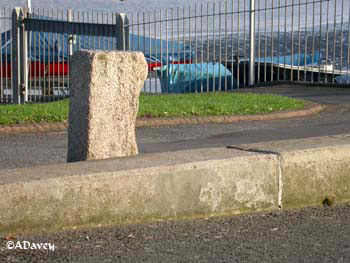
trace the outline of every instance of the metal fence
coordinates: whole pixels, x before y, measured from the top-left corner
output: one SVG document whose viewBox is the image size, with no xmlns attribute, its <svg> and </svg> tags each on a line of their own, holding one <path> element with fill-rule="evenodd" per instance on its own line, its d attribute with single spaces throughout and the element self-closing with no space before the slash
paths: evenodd
<svg viewBox="0 0 350 263">
<path fill-rule="evenodd" d="M 144 52 L 148 64 L 149 76 L 143 88 L 144 93 L 176 93 L 222 91 L 233 90 L 246 87 L 255 82 L 256 85 L 287 81 L 292 81 L 339 84 L 349 84 L 350 43 L 350 6 L 347 0 L 258 0 L 235 1 L 231 0 L 155 11 L 130 14 L 126 17 L 112 12 L 95 12 L 65 11 L 34 9 L 30 15 L 23 11 L 23 18 L 17 13 L 17 19 L 23 21 L 23 25 L 11 20 L 12 10 L 4 9 L 0 13 L 0 40 L 2 47 L 2 53 L 0 67 L 0 102 L 41 101 L 57 100 L 69 96 L 69 57 L 77 49 L 94 49 L 111 50 L 122 49 Z M 13 46 L 14 38 L 10 26 L 19 28 L 19 39 L 22 31 L 27 40 L 16 42 L 16 47 L 26 50 L 21 53 Z M 26 65 L 16 80 L 12 71 L 21 68 L 21 62 L 16 68 L 15 61 L 23 61 Z M 14 58 L 21 55 L 23 60 Z"/>
<path fill-rule="evenodd" d="M 65 98 L 69 96 L 69 71 L 70 57 L 76 49 L 91 49 L 108 50 L 125 49 L 125 46 L 120 46 L 121 41 L 117 41 L 126 37 L 126 34 L 122 32 L 125 28 L 124 24 L 118 25 L 120 16 L 114 13 L 87 12 L 71 11 L 73 10 L 62 11 L 42 9 L 35 9 L 29 14 L 26 9 L 16 8 L 11 12 L 12 26 L 11 30 L 2 32 L 1 38 L 6 38 L 9 34 L 10 41 L 2 41 L 2 59 L 6 62 L 1 65 L 3 69 L 7 65 L 7 73 L 3 78 L 9 85 L 4 85 L 2 94 L 8 99 L 4 101 L 17 103 L 24 102 L 50 101 Z M 121 32 L 117 32 L 117 28 L 121 28 Z"/>
<path fill-rule="evenodd" d="M 12 101 L 12 97 L 10 92 L 12 87 L 11 80 L 11 56 L 12 58 L 11 40 L 12 36 L 10 31 L 11 27 L 11 10 L 6 8 L 0 8 L 0 33 L 1 31 L 0 38 L 1 47 L 0 66 L 0 102 L 4 102 L 7 103 Z M 4 56 L 3 53 L 8 54 L 8 56 Z M 10 59 L 6 59 L 9 55 Z M 2 33 L 7 32 L 9 33 Z"/>
<path fill-rule="evenodd" d="M 293 81 L 337 84 L 349 84 L 349 41 L 350 13 L 349 2 L 344 0 L 255 0 L 254 9 L 250 6 L 250 1 L 223 1 L 185 7 L 173 8 L 161 11 L 138 13 L 130 16 L 130 32 L 150 38 L 164 39 L 166 43 L 179 43 L 181 45 L 159 46 L 149 44 L 144 53 L 151 53 L 153 57 L 157 59 L 160 65 L 156 70 L 157 76 L 149 80 L 150 84 L 145 89 L 149 92 L 205 92 L 214 90 L 218 91 L 236 89 L 249 86 L 249 74 L 253 75 L 256 85 L 285 81 Z M 171 58 L 190 49 L 193 54 L 189 63 L 184 59 L 175 65 L 167 58 Z M 254 14 L 252 26 L 251 31 L 250 22 L 252 12 Z M 130 48 L 137 51 L 138 42 Z M 251 52 L 254 56 L 251 62 Z"/>
</svg>

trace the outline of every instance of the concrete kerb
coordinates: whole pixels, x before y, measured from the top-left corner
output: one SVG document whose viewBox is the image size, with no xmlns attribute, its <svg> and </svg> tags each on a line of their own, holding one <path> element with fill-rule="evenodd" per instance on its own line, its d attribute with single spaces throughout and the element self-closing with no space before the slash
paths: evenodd
<svg viewBox="0 0 350 263">
<path fill-rule="evenodd" d="M 174 154 L 168 153 L 162 156 L 168 159 L 168 164 L 144 167 L 140 166 L 136 170 L 131 167 L 114 172 L 112 166 L 118 167 L 120 160 L 112 160 L 101 162 L 110 166 L 107 171 L 97 162 L 90 172 L 83 172 L 76 176 L 75 168 L 67 164 L 62 167 L 56 166 L 57 177 L 51 175 L 49 179 L 18 181 L 20 177 L 31 177 L 49 171 L 50 167 L 12 171 L 0 172 L 0 177 L 11 178 L 11 173 L 15 174 L 17 182 L 9 182 L 0 186 L 0 211 L 8 211 L 0 215 L 0 232 L 16 232 L 20 231 L 71 228 L 76 226 L 101 225 L 142 222 L 162 219 L 198 217 L 218 215 L 277 208 L 276 194 L 278 190 L 276 182 L 277 178 L 275 173 L 277 162 L 275 156 L 263 156 L 247 153 L 235 155 L 231 149 L 206 149 L 207 153 L 212 154 L 217 153 L 221 155 L 221 159 L 206 158 L 202 160 L 179 163 L 173 161 L 178 155 L 194 156 L 201 153 L 197 151 L 179 152 Z M 143 155 L 135 158 L 141 163 L 145 163 Z M 123 158 L 124 165 L 131 158 Z M 78 163 L 83 166 L 87 163 Z"/>
<path fill-rule="evenodd" d="M 281 173 L 280 177 L 282 186 L 280 196 L 284 208 L 297 208 L 305 206 L 313 206 L 338 202 L 346 202 L 350 201 L 350 135 L 345 134 L 332 136 L 311 138 L 300 140 L 293 140 L 245 145 L 239 145 L 243 150 L 257 152 L 262 151 L 269 152 L 273 152 L 280 157 Z"/>
<path fill-rule="evenodd" d="M 204 149 L 184 151 L 162 154 L 152 154 L 129 158 L 37 167 L 0 171 L 0 211 L 5 211 L 0 214 L 0 233 L 15 233 L 36 230 L 56 230 L 69 228 L 153 221 L 158 220 L 216 216 L 258 211 L 291 208 L 307 206 L 322 205 L 325 199 L 337 202 L 350 202 L 350 135 L 342 137 L 327 137 L 259 144 L 234 146 L 236 149 Z"/>
</svg>

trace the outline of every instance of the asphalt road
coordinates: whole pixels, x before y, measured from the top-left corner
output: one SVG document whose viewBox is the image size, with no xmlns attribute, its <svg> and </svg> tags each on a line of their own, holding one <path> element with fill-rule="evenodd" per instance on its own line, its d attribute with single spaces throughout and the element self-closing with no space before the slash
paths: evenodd
<svg viewBox="0 0 350 263">
<path fill-rule="evenodd" d="M 195 148 L 218 147 L 236 144 L 263 142 L 277 140 L 292 139 L 350 133 L 350 88 L 328 88 L 284 86 L 269 88 L 259 88 L 249 91 L 274 93 L 319 102 L 328 106 L 325 110 L 319 114 L 307 117 L 272 121 L 265 121 L 243 122 L 227 124 L 186 125 L 166 127 L 137 128 L 137 137 L 140 153 L 163 152 Z M 0 169 L 20 167 L 65 162 L 67 149 L 67 132 L 57 133 L 29 134 L 0 136 Z"/>
<path fill-rule="evenodd" d="M 26 241 L 38 243 L 47 242 L 55 245 L 55 251 L 39 250 L 8 250 L 4 239 L 0 237 L 0 262 L 215 262 L 350 262 L 350 204 L 335 207 L 313 208 L 284 212 L 268 212 L 219 218 L 200 219 L 184 221 L 172 221 L 144 224 L 130 225 L 74 231 L 67 231 L 48 234 L 29 234 L 16 237 L 15 241 Z M 263 122 L 246 122 L 227 124 L 193 125 L 170 127 L 143 128 L 136 131 L 141 153 L 152 152 L 162 152 L 192 148 L 225 146 L 235 144 L 261 142 L 266 141 L 350 133 L 350 89 L 284 87 L 282 88 L 260 88 L 258 92 L 273 92 L 284 95 L 316 101 L 327 105 L 327 109 L 318 115 L 302 118 Z M 67 146 L 67 133 L 50 133 L 45 134 L 10 135 L 0 137 L 0 169 L 61 162 L 65 162 Z"/>
<path fill-rule="evenodd" d="M 350 206 L 344 205 L 336 207 L 315 208 L 284 212 L 270 212 L 224 218 L 197 219 L 189 221 L 165 222 L 92 229 L 83 231 L 68 231 L 49 234 L 21 235 L 15 241 L 25 241 L 39 243 L 50 243 L 55 245 L 55 251 L 41 250 L 6 250 L 6 240 L 0 240 L 0 262 L 7 262 L 151 262 L 260 262 L 299 262 L 317 263 L 330 262 L 350 262 Z"/>
</svg>

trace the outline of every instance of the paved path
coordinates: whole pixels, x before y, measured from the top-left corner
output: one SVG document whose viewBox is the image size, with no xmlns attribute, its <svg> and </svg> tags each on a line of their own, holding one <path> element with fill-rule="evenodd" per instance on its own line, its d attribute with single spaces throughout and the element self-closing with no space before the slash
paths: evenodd
<svg viewBox="0 0 350 263">
<path fill-rule="evenodd" d="M 5 249 L 6 241 L 0 241 L 0 262 L 7 262 L 153 262 L 257 262 L 261 263 L 266 262 L 293 262 L 297 263 L 304 262 L 310 263 L 315 262 L 350 262 L 350 206 L 343 205 L 338 207 L 330 208 L 306 209 L 287 212 L 260 213 L 253 215 L 236 216 L 227 218 L 215 218 L 197 220 L 134 225 L 123 226 L 83 231 L 71 231 L 42 235 L 29 235 L 16 237 L 21 241 L 52 243 L 56 246 L 55 251 L 30 251 L 26 250 L 18 251 L 9 250 Z"/>
<path fill-rule="evenodd" d="M 292 97 L 306 99 L 328 105 L 322 113 L 310 117 L 289 119 L 285 120 L 244 122 L 228 124 L 182 125 L 182 126 L 142 128 L 137 129 L 137 136 L 139 147 L 141 153 L 162 152 L 194 148 L 217 147 L 235 144 L 241 144 L 288 139 L 292 139 L 350 133 L 350 89 L 306 87 L 284 87 L 262 88 L 255 89 L 254 92 L 271 92 Z M 0 136 L 0 169 L 65 162 L 67 147 L 67 133 L 50 133 L 45 134 L 7 135 Z"/>
</svg>

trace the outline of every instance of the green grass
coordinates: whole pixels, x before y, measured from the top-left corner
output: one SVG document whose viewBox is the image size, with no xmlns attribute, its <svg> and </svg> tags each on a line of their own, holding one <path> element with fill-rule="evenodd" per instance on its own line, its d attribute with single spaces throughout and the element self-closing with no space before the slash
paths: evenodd
<svg viewBox="0 0 350 263">
<path fill-rule="evenodd" d="M 305 102 L 300 100 L 274 95 L 268 94 L 238 93 L 218 93 L 192 94 L 147 96 L 141 96 L 140 105 L 139 116 L 163 117 L 170 116 L 196 116 L 219 115 L 242 115 L 264 113 L 269 113 L 275 111 L 283 110 L 300 109 L 304 107 Z"/>
<path fill-rule="evenodd" d="M 206 94 L 190 94 L 168 95 L 148 95 L 142 94 L 140 98 L 140 107 L 138 116 L 141 117 L 199 116 L 218 115 L 241 115 L 265 113 L 269 113 L 282 110 L 293 110 L 305 108 L 305 101 L 269 94 L 237 93 L 208 93 Z M 39 104 L 13 105 L 0 105 L 0 125 L 27 123 L 48 122 L 62 122 L 68 120 L 69 104 L 69 100 L 64 100 L 55 102 Z"/>
<path fill-rule="evenodd" d="M 68 119 L 69 105 L 69 100 L 64 100 L 60 101 L 48 103 L 38 104 L 12 105 L 0 105 L 0 125 L 17 124 L 27 123 L 50 122 L 62 122 Z"/>
</svg>

